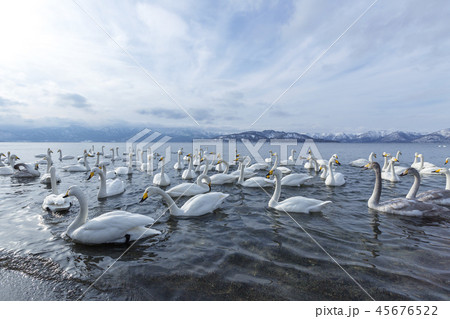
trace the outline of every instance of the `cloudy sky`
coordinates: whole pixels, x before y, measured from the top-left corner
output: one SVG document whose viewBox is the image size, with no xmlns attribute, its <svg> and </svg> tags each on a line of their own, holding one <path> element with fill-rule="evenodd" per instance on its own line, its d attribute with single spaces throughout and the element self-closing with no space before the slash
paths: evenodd
<svg viewBox="0 0 450 319">
<path fill-rule="evenodd" d="M 380 0 L 315 63 L 311 65 L 375 0 L 348 1 L 319 0 L 277 1 L 240 0 L 218 1 L 207 0 L 139 1 L 98 1 L 82 0 L 0 1 L 0 123 L 43 126 L 51 123 L 56 126 L 73 123 L 97 126 L 128 124 L 149 126 L 190 127 L 215 128 L 235 131 L 271 129 L 304 132 L 357 132 L 382 129 L 393 129 L 428 132 L 450 127 L 450 106 L 450 2 L 446 0 L 427 1 L 419 0 Z M 307 68 L 311 68 L 286 93 L 282 94 Z"/>
</svg>

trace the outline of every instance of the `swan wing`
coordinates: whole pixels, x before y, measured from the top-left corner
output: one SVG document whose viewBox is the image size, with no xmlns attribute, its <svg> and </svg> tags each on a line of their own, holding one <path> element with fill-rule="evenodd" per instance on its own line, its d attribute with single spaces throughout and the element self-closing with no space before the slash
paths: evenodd
<svg viewBox="0 0 450 319">
<path fill-rule="evenodd" d="M 98 244 L 120 242 L 126 242 L 125 236 L 131 231 L 135 234 L 133 229 L 142 227 L 154 223 L 154 219 L 150 217 L 138 214 L 135 214 L 124 211 L 114 211 L 112 212 L 106 213 L 89 221 L 74 231 L 70 236 L 74 241 L 86 244 Z"/>
<path fill-rule="evenodd" d="M 295 173 L 286 176 L 281 179 L 281 185 L 284 186 L 299 186 L 306 182 L 307 181 L 313 178 L 312 176 L 305 174 L 299 173 Z"/>
<path fill-rule="evenodd" d="M 295 196 L 278 203 L 274 208 L 278 210 L 289 212 L 307 213 L 312 212 L 317 212 L 321 211 L 323 206 L 331 203 L 331 201 L 323 201 L 311 198 L 300 196 Z"/>
<path fill-rule="evenodd" d="M 211 193 L 197 195 L 188 200 L 180 209 L 181 214 L 178 216 L 201 216 L 211 212 L 218 208 L 221 204 L 230 194 L 226 194 L 219 192 L 209 192 Z"/>
</svg>

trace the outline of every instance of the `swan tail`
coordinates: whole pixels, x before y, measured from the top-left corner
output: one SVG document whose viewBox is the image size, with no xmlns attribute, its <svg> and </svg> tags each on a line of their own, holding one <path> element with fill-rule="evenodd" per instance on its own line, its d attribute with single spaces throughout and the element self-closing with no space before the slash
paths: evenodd
<svg viewBox="0 0 450 319">
<path fill-rule="evenodd" d="M 311 207 L 309 210 L 309 212 L 320 212 L 324 206 L 325 206 L 332 203 L 332 201 L 325 201 L 323 202 L 322 202 L 316 205 Z"/>
</svg>

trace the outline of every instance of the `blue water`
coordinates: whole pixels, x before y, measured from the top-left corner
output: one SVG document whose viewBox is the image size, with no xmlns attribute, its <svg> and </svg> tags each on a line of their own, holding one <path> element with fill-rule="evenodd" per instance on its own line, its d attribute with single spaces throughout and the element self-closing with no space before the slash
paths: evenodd
<svg viewBox="0 0 450 319">
<path fill-rule="evenodd" d="M 450 254 L 449 217 L 445 216 L 430 219 L 382 214 L 368 209 L 367 200 L 372 193 L 374 178 L 373 171 L 350 167 L 349 161 L 359 158 L 367 158 L 371 151 L 377 152 L 379 163 L 383 151 L 394 153 L 401 149 L 400 165 L 409 166 L 416 152 L 423 153 L 426 160 L 441 167 L 450 150 L 434 144 L 316 144 L 325 159 L 337 152 L 342 165 L 337 169 L 346 176 L 347 182 L 344 187 L 328 188 L 316 174 L 310 185 L 299 188 L 287 187 L 282 189 L 282 199 L 298 195 L 333 201 L 322 213 L 286 215 L 266 207 L 272 191 L 235 186 L 217 186 L 212 189 L 230 194 L 221 209 L 203 217 L 184 219 L 170 217 L 160 197 L 152 197 L 142 204 L 138 203 L 146 187 L 151 185 L 152 177 L 137 171 L 129 178 L 125 177 L 126 191 L 123 195 L 99 201 L 97 197 L 98 179 L 87 181 L 86 173 L 66 173 L 59 168 L 74 161 L 58 162 L 56 151 L 60 147 L 65 155 L 81 155 L 92 143 L 0 143 L 0 152 L 12 151 L 27 163 L 36 160 L 33 156 L 51 147 L 55 153 L 53 158 L 62 180 L 58 191 L 63 192 L 74 183 L 84 188 L 89 200 L 90 219 L 117 208 L 158 218 L 154 227 L 163 233 L 155 237 L 139 241 L 131 247 L 122 245 L 81 246 L 60 237 L 78 212 L 77 202 L 67 214 L 52 214 L 42 210 L 41 203 L 50 190 L 37 179 L 20 180 L 0 175 L 0 300 L 75 300 L 82 296 L 82 300 L 370 300 L 369 293 L 375 300 L 448 300 L 450 272 L 448 266 Z M 407 175 L 397 184 L 383 181 L 383 199 L 405 196 L 413 180 Z M 444 175 L 423 178 L 421 191 L 445 186 Z M 171 187 L 182 182 L 180 174 L 170 169 Z M 259 150 L 262 157 L 268 157 L 268 150 L 280 151 L 274 146 L 265 145 Z M 192 145 L 171 143 L 172 153 L 183 145 L 185 152 L 192 151 Z M 94 143 L 97 151 L 104 144 L 107 151 L 111 146 L 119 146 L 122 153 L 126 145 Z M 248 153 L 243 144 L 237 144 L 238 152 L 244 155 Z M 301 166 L 294 166 L 294 172 L 308 172 Z M 356 285 L 349 275 L 361 285 L 368 294 Z M 177 155 L 172 155 L 172 162 L 166 166 L 171 168 Z M 128 247 L 128 252 L 115 262 Z M 41 165 L 41 173 L 45 172 L 45 165 Z M 261 177 L 268 172 L 260 171 Z"/>
</svg>

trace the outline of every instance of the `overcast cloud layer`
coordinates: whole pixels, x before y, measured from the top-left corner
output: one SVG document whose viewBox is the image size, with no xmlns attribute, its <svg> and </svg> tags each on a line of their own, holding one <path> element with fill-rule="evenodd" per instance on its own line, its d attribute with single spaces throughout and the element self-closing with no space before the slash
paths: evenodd
<svg viewBox="0 0 450 319">
<path fill-rule="evenodd" d="M 249 127 L 270 104 L 299 77 L 302 72 L 374 1 L 240 1 L 75 1 L 87 12 L 177 101 L 178 105 L 144 73 L 142 69 L 72 1 L 18 1 L 0 1 L 0 122 L 10 124 L 57 125 L 74 122 L 98 126 L 118 125 L 122 122 L 148 126 L 197 127 L 195 123 L 179 106 L 185 108 L 202 127 L 237 130 L 272 129 L 308 132 L 350 132 L 389 129 L 416 131 L 432 131 L 449 127 L 450 29 L 450 2 L 446 0 L 429 1 L 417 0 L 379 1 L 252 127 Z"/>
</svg>

